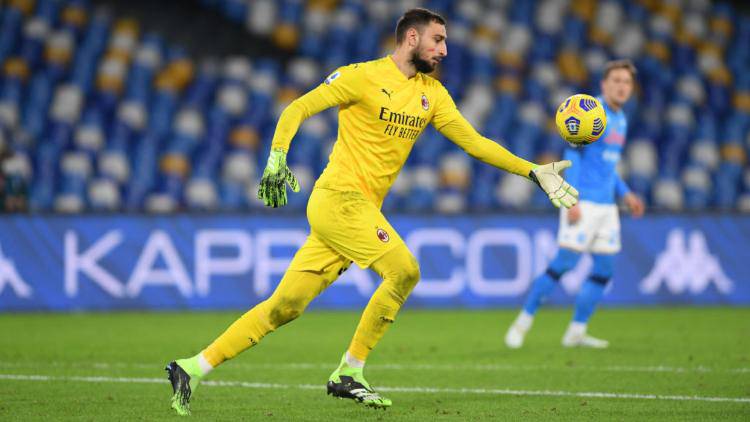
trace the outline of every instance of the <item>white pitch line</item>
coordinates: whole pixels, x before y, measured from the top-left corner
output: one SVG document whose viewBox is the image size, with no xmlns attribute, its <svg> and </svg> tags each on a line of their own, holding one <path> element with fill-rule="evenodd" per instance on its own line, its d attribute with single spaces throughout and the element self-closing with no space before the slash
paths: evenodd
<svg viewBox="0 0 750 422">
<path fill-rule="evenodd" d="M 459 394 L 492 395 L 532 396 L 544 396 L 590 398 L 683 401 L 750 403 L 750 397 L 719 397 L 651 394 L 641 393 L 584 392 L 549 390 L 525 390 L 482 388 L 449 388 L 427 387 L 390 387 L 384 386 L 377 389 L 384 392 L 395 392 L 429 394 L 446 394 L 450 393 Z M 61 382 L 116 383 L 134 383 L 167 384 L 167 380 L 160 378 L 137 378 L 93 376 L 60 376 L 9 374 L 0 374 L 0 380 L 30 381 L 45 382 Z M 201 385 L 216 387 L 236 387 L 258 389 L 283 389 L 324 390 L 323 385 L 297 384 L 257 383 L 237 381 L 203 381 Z"/>
<path fill-rule="evenodd" d="M 632 372 L 655 373 L 721 373 L 750 374 L 750 368 L 745 367 L 733 368 L 714 368 L 702 366 L 690 367 L 679 367 L 664 365 L 641 366 L 635 365 L 607 365 L 603 366 L 573 365 L 498 364 L 406 364 L 392 363 L 388 364 L 368 364 L 368 368 L 375 370 L 398 370 L 461 371 L 572 371 L 579 370 L 598 372 Z M 61 367 L 107 369 L 116 368 L 140 368 L 145 369 L 160 366 L 153 363 L 105 362 L 7 362 L 0 361 L 0 367 Z M 284 369 L 299 370 L 332 369 L 336 365 L 332 363 L 254 363 L 234 362 L 230 365 L 234 368 L 253 369 L 267 369 L 280 370 Z"/>
</svg>

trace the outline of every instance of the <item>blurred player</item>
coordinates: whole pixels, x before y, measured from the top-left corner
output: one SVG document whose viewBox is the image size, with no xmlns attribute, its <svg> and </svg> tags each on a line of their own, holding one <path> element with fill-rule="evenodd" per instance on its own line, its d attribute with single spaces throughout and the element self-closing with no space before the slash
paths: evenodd
<svg viewBox="0 0 750 422">
<path fill-rule="evenodd" d="M 327 77 L 322 84 L 290 104 L 281 115 L 272 142 L 272 147 L 257 195 L 267 206 L 278 207 L 287 204 L 286 185 L 298 192 L 299 186 L 286 164 L 286 155 L 292 139 L 303 121 L 310 116 L 333 106 L 339 106 L 339 132 L 328 165 L 316 183 L 309 199 L 307 213 L 311 231 L 304 245 L 298 250 L 274 293 L 242 316 L 211 344 L 196 356 L 171 362 L 167 368 L 174 392 L 172 405 L 179 414 L 189 414 L 189 399 L 199 380 L 215 367 L 261 341 L 264 336 L 299 316 L 310 302 L 334 281 L 354 262 L 362 268 L 371 268 L 383 278 L 364 311 L 349 347 L 327 383 L 327 393 L 376 407 L 388 407 L 392 402 L 374 391 L 363 376 L 363 368 L 368 355 L 394 321 L 399 310 L 419 279 L 419 265 L 399 235 L 380 211 L 381 204 L 407 158 L 417 138 L 429 123 L 473 157 L 501 169 L 529 178 L 541 187 L 555 205 L 569 207 L 576 203 L 577 192 L 557 174 L 571 163 L 561 162 L 538 166 L 515 156 L 496 143 L 479 135 L 458 111 L 450 95 L 438 81 L 428 76 L 447 54 L 445 20 L 426 9 L 412 9 L 402 16 L 396 27 L 396 49 L 392 55 L 373 61 L 341 67 Z"/>
<path fill-rule="evenodd" d="M 631 191 L 615 170 L 625 142 L 627 123 L 622 107 L 630 97 L 634 88 L 636 69 L 629 60 L 607 62 L 601 83 L 602 96 L 598 98 L 605 109 L 608 123 L 605 132 L 599 141 L 585 147 L 572 147 L 565 150 L 564 158 L 571 161 L 574 165 L 566 173 L 567 180 L 580 190 L 580 203 L 570 208 L 561 210 L 558 237 L 559 251 L 544 274 L 535 279 L 523 308 L 505 336 L 505 344 L 512 349 L 522 347 L 525 336 L 531 327 L 536 310 L 558 284 L 563 274 L 575 267 L 582 253 L 591 253 L 593 260 L 593 269 L 577 295 L 573 319 L 563 337 L 562 344 L 567 347 L 580 346 L 598 348 L 607 348 L 609 342 L 587 335 L 587 324 L 602 296 L 608 282 L 612 276 L 615 256 L 620 249 L 620 224 L 615 197 L 622 198 L 634 217 L 640 217 L 644 211 L 643 202 Z"/>
</svg>

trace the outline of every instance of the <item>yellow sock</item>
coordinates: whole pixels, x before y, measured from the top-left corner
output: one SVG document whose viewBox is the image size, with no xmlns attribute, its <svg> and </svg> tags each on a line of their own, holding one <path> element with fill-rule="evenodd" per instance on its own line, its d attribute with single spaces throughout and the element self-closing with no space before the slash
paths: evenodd
<svg viewBox="0 0 750 422">
<path fill-rule="evenodd" d="M 233 358 L 241 352 L 257 344 L 265 335 L 274 330 L 267 318 L 267 314 L 264 307 L 268 301 L 259 304 L 243 315 L 238 319 L 222 334 L 210 345 L 203 350 L 203 355 L 212 367 L 215 367 L 227 360 Z"/>
<path fill-rule="evenodd" d="M 277 328 L 297 318 L 304 310 L 312 299 L 321 293 L 336 277 L 339 266 L 322 272 L 300 271 L 288 270 L 270 298 L 254 307 L 233 323 L 230 327 L 202 352 L 209 364 L 215 367 L 227 360 L 233 358 L 243 351 L 259 343 L 263 337 Z"/>
<path fill-rule="evenodd" d="M 360 322 L 348 349 L 352 357 L 365 362 L 370 352 L 382 337 L 393 322 L 398 309 L 396 308 L 390 308 L 381 304 L 379 299 L 375 297 L 378 291 L 376 291 L 362 315 Z"/>
<path fill-rule="evenodd" d="M 370 266 L 383 277 L 383 281 L 371 298 L 363 313 L 348 350 L 351 356 L 361 361 L 365 361 L 372 350 L 395 320 L 396 315 L 419 279 L 419 268 L 416 260 L 405 245 L 394 248 Z"/>
</svg>

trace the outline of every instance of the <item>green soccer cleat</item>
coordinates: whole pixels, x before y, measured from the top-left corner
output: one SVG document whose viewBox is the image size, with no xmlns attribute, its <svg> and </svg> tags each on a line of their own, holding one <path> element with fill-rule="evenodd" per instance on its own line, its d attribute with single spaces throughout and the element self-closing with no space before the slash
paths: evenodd
<svg viewBox="0 0 750 422">
<path fill-rule="evenodd" d="M 369 407 L 386 409 L 392 405 L 392 401 L 382 396 L 373 390 L 363 376 L 363 368 L 352 368 L 346 364 L 346 360 L 344 355 L 338 368 L 330 375 L 327 385 L 327 394 L 340 398 L 348 398 Z"/>
<path fill-rule="evenodd" d="M 189 359 L 184 359 L 173 361 L 168 364 L 165 369 L 168 374 L 168 378 L 171 383 L 173 390 L 173 395 L 171 399 L 171 406 L 180 416 L 186 416 L 191 414 L 190 407 L 190 401 L 192 393 L 194 392 L 201 378 L 198 371 L 193 362 Z"/>
</svg>

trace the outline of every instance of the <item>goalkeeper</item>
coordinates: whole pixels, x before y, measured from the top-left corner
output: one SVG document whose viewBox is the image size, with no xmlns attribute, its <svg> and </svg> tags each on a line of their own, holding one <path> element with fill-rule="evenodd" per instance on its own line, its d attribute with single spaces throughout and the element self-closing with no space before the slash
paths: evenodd
<svg viewBox="0 0 750 422">
<path fill-rule="evenodd" d="M 369 354 L 394 321 L 399 310 L 420 278 L 419 265 L 401 238 L 380 210 L 383 200 L 406 160 L 416 140 L 428 123 L 473 157 L 493 166 L 527 178 L 541 187 L 555 206 L 572 207 L 577 201 L 577 192 L 557 174 L 571 163 L 567 161 L 538 166 L 512 154 L 498 144 L 482 136 L 462 117 L 448 92 L 437 80 L 427 76 L 447 54 L 445 20 L 427 9 L 411 9 L 401 17 L 396 26 L 396 48 L 393 54 L 377 60 L 341 67 L 326 78 L 322 84 L 290 104 L 280 116 L 273 139 L 269 158 L 257 195 L 269 207 L 280 207 L 287 203 L 286 184 L 296 193 L 300 186 L 286 164 L 286 154 L 295 133 L 306 118 L 330 107 L 339 106 L 339 132 L 328 165 L 316 183 L 309 199 L 307 213 L 311 231 L 304 245 L 298 250 L 274 293 L 239 318 L 211 344 L 196 356 L 171 362 L 167 367 L 173 390 L 172 406 L 179 414 L 188 414 L 190 397 L 201 378 L 214 368 L 260 342 L 267 334 L 298 317 L 312 300 L 331 284 L 353 262 L 363 268 L 371 268 L 383 279 L 365 309 L 349 346 L 327 384 L 327 392 L 337 397 L 349 398 L 372 407 L 389 407 L 392 401 L 374 391 L 363 375 L 363 368 Z"/>
</svg>

